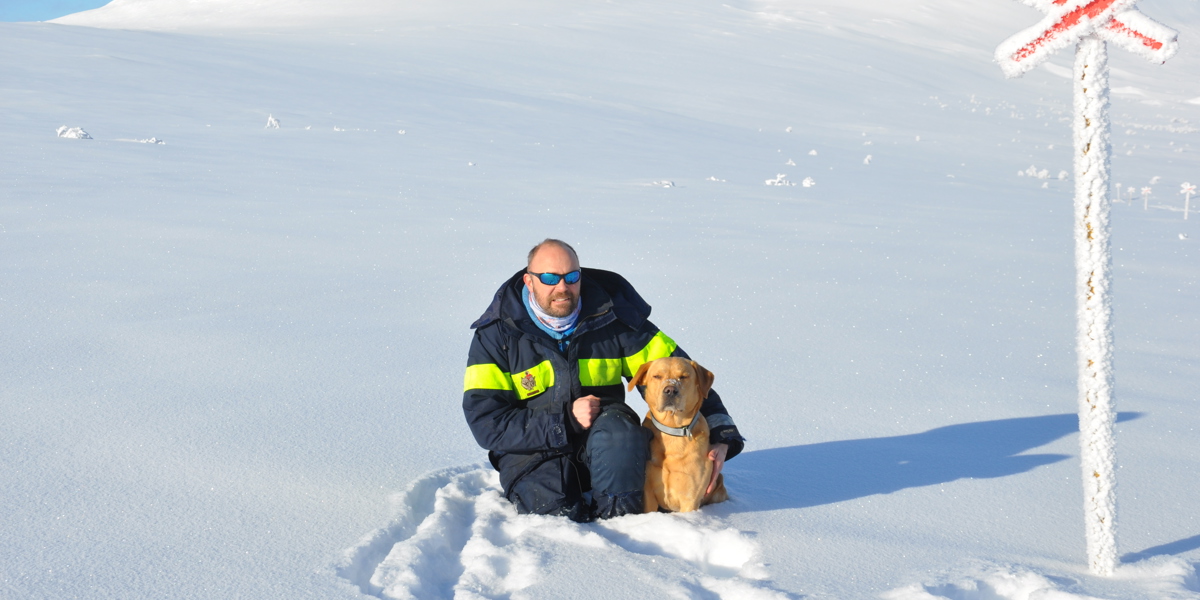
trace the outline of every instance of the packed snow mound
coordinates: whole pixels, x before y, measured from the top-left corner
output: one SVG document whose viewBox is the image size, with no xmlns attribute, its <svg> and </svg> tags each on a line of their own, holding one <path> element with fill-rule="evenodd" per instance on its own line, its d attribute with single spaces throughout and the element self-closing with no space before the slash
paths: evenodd
<svg viewBox="0 0 1200 600">
<path fill-rule="evenodd" d="M 61 138 L 74 139 L 92 139 L 90 135 L 80 127 L 70 127 L 63 125 L 56 130 L 56 135 Z"/>
<path fill-rule="evenodd" d="M 960 574 L 928 582 L 900 587 L 881 594 L 885 600 L 1098 600 L 1095 596 L 1079 593 L 1078 582 L 1070 577 L 1040 573 L 1025 567 L 1013 565 L 981 565 L 972 569 L 970 574 Z M 1196 568 L 1185 560 L 1174 557 L 1157 557 L 1151 560 L 1118 567 L 1114 575 L 1117 580 L 1137 581 L 1143 589 L 1158 598 L 1192 597 L 1196 587 Z"/>
<path fill-rule="evenodd" d="M 604 573 L 622 572 L 629 579 L 657 586 L 662 597 L 775 600 L 797 597 L 773 586 L 753 532 L 742 532 L 705 510 L 694 513 L 635 515 L 580 525 L 561 517 L 522 515 L 503 497 L 497 473 L 487 464 L 443 468 L 419 478 L 393 499 L 398 512 L 388 525 L 367 534 L 333 566 L 337 575 L 364 594 L 385 600 L 536 597 L 561 589 L 562 581 L 544 581 L 545 565 L 560 561 L 580 565 L 574 574 L 586 578 L 582 570 L 594 565 Z M 897 587 L 879 595 L 886 600 L 1103 600 L 1083 592 L 1077 574 L 1052 572 L 1029 566 L 972 561 L 929 580 Z M 1113 576 L 1164 597 L 1188 597 L 1199 588 L 1195 565 L 1175 556 L 1155 556 L 1142 560 L 1131 554 Z"/>
<path fill-rule="evenodd" d="M 505 598 L 540 583 L 539 567 L 550 561 L 576 558 L 582 566 L 590 563 L 579 555 L 601 557 L 609 573 L 615 563 L 620 571 L 658 584 L 666 597 L 681 589 L 694 590 L 706 597 L 780 599 L 792 597 L 771 587 L 756 544 L 749 535 L 724 524 L 721 519 L 703 513 L 638 515 L 580 525 L 564 518 L 517 514 L 513 505 L 503 497 L 497 473 L 485 464 L 439 470 L 415 481 L 396 500 L 401 510 L 389 525 L 368 534 L 355 546 L 346 550 L 335 571 L 365 594 L 386 599 L 433 598 Z"/>
</svg>

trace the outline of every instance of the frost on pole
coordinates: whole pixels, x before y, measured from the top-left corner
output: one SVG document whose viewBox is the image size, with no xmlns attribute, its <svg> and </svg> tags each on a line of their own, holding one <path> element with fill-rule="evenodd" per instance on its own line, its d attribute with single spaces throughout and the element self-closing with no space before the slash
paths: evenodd
<svg viewBox="0 0 1200 600">
<path fill-rule="evenodd" d="M 1108 70 L 1106 41 L 1154 62 L 1163 63 L 1177 52 L 1176 32 L 1144 16 L 1134 8 L 1137 0 L 1018 0 L 1046 14 L 1040 22 L 1000 43 L 994 56 L 1007 77 L 1018 77 L 1045 61 L 1052 54 L 1075 43 L 1076 49 L 1073 77 L 1074 97 L 1074 172 L 1075 176 L 1074 217 L 1077 313 L 1078 392 L 1086 544 L 1090 571 L 1102 575 L 1112 575 L 1118 563 L 1115 530 L 1115 405 L 1113 397 L 1111 298 L 1110 200 L 1107 196 L 1110 153 L 1110 122 L 1108 112 Z"/>
</svg>

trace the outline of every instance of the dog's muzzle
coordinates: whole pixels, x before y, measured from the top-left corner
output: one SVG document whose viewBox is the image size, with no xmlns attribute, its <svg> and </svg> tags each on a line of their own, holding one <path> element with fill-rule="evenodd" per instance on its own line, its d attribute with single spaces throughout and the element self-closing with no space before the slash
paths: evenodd
<svg viewBox="0 0 1200 600">
<path fill-rule="evenodd" d="M 681 381 L 677 379 L 669 379 L 660 391 L 662 410 L 667 411 L 676 412 L 684 408 L 680 405 L 681 395 Z"/>
</svg>

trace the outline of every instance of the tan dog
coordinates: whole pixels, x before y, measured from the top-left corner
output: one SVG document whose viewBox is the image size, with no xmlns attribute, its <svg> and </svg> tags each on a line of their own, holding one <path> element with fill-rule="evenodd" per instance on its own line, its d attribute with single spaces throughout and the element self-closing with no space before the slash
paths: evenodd
<svg viewBox="0 0 1200 600">
<path fill-rule="evenodd" d="M 725 501 L 728 497 L 720 474 L 712 494 L 705 494 L 712 475 L 713 463 L 709 458 L 709 425 L 699 410 L 713 383 L 714 375 L 693 361 L 681 358 L 664 358 L 642 364 L 628 385 L 628 391 L 639 385 L 645 385 L 644 397 L 650 409 L 642 425 L 651 431 L 650 459 L 647 465 L 645 491 L 645 512 L 650 513 L 662 508 L 677 512 L 695 511 L 702 505 Z"/>
</svg>

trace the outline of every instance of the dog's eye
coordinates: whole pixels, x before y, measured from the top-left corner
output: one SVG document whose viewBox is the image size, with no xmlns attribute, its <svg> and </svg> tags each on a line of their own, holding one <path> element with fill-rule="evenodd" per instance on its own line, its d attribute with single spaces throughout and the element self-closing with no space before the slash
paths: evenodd
<svg viewBox="0 0 1200 600">
<path fill-rule="evenodd" d="M 662 376 L 660 375 L 652 375 L 651 378 L 654 379 L 662 379 Z"/>
</svg>

